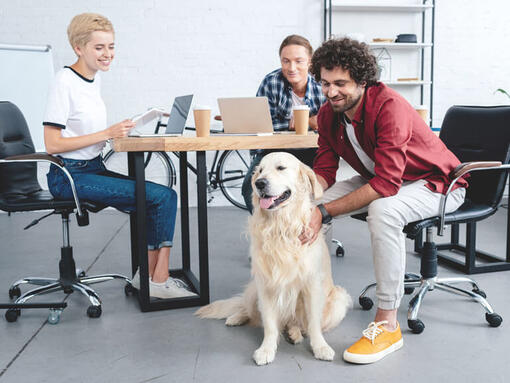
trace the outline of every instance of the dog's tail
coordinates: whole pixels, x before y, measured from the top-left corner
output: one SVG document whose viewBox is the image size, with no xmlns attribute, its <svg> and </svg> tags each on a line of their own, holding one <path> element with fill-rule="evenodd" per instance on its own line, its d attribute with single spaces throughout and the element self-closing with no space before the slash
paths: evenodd
<svg viewBox="0 0 510 383">
<path fill-rule="evenodd" d="M 330 291 L 325 304 L 323 313 L 322 324 L 322 329 L 324 332 L 329 330 L 335 327 L 342 321 L 346 314 L 348 309 L 352 307 L 352 299 L 345 289 L 340 286 L 334 286 Z"/>
<path fill-rule="evenodd" d="M 244 307 L 243 300 L 242 296 L 236 296 L 231 298 L 223 300 L 219 300 L 212 303 L 201 308 L 194 313 L 201 318 L 218 319 L 222 319 L 227 318 L 239 312 L 244 311 Z"/>
</svg>

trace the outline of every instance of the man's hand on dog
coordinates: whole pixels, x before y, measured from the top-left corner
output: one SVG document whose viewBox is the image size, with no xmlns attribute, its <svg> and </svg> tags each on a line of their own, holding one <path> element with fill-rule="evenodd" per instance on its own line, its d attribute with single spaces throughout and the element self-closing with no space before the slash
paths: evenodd
<svg viewBox="0 0 510 383">
<path fill-rule="evenodd" d="M 322 215 L 318 207 L 314 207 L 309 225 L 303 231 L 299 237 L 301 244 L 310 244 L 314 242 L 317 238 L 318 234 L 321 229 L 322 225 Z"/>
</svg>

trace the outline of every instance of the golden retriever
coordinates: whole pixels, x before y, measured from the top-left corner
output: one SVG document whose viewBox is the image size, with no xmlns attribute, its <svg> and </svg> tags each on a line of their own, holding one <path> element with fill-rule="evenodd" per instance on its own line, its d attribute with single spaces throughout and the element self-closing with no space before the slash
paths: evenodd
<svg viewBox="0 0 510 383">
<path fill-rule="evenodd" d="M 254 212 L 249 221 L 249 231 L 251 239 L 251 268 L 252 278 L 242 295 L 214 302 L 198 310 L 195 314 L 203 318 L 226 319 L 226 325 L 233 326 L 247 323 L 264 326 L 264 338 L 262 343 L 252 356 L 257 365 L 269 364 L 274 360 L 280 333 L 285 329 L 288 340 L 295 344 L 303 341 L 303 335 L 308 334 L 314 356 L 318 359 L 332 361 L 335 353 L 325 340 L 322 333 L 338 325 L 351 305 L 351 298 L 342 287 L 334 285 L 331 273 L 330 255 L 322 232 L 312 244 L 302 245 L 298 237 L 307 227 L 313 208 L 313 200 L 321 197 L 323 192 L 312 170 L 291 154 L 279 152 L 265 155 L 252 176 Z"/>
</svg>

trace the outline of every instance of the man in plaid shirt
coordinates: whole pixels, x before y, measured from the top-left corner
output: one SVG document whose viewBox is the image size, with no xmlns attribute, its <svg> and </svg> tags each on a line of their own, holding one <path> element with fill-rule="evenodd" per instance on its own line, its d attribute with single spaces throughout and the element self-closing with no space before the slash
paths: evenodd
<svg viewBox="0 0 510 383">
<path fill-rule="evenodd" d="M 307 105 L 310 109 L 309 129 L 317 131 L 317 114 L 321 106 L 326 100 L 322 92 L 321 87 L 309 73 L 309 68 L 313 50 L 308 40 L 298 35 L 290 35 L 283 40 L 279 52 L 282 67 L 265 76 L 257 92 L 257 96 L 264 96 L 268 98 L 274 131 L 294 130 L 294 124 L 292 110 L 293 106 L 300 105 Z M 294 155 L 303 162 L 311 167 L 315 156 L 316 149 L 261 150 L 251 151 L 254 157 L 243 183 L 242 190 L 243 197 L 250 212 L 252 211 L 252 193 L 251 180 L 252 172 L 264 155 L 272 151 L 285 151 Z"/>
<path fill-rule="evenodd" d="M 273 125 L 275 131 L 293 130 L 292 108 L 293 104 L 293 90 L 292 85 L 288 82 L 283 73 L 282 69 L 277 69 L 265 76 L 257 92 L 257 96 L 264 96 L 268 98 Z M 303 100 L 305 104 L 309 106 L 310 110 L 310 128 L 317 131 L 317 123 L 316 116 L 321 106 L 325 99 L 320 86 L 310 74 L 308 74 L 305 94 Z"/>
</svg>

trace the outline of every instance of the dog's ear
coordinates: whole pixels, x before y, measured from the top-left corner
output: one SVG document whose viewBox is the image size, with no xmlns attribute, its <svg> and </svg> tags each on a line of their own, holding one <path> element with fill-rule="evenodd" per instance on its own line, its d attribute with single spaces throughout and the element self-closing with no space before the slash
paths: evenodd
<svg viewBox="0 0 510 383">
<path fill-rule="evenodd" d="M 304 164 L 300 163 L 300 172 L 305 180 L 305 182 L 308 181 L 310 185 L 311 189 L 311 191 L 315 200 L 320 199 L 323 195 L 323 189 L 319 182 L 318 181 L 314 171 L 309 167 Z"/>
</svg>

